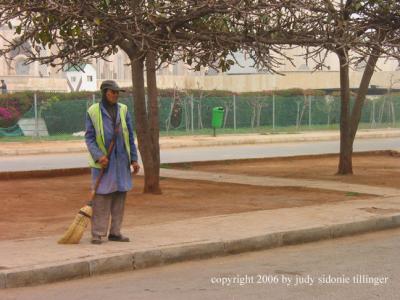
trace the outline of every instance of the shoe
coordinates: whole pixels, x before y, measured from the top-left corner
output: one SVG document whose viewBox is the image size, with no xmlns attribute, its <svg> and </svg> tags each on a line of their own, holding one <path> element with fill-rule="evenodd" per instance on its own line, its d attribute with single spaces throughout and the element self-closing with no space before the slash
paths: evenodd
<svg viewBox="0 0 400 300">
<path fill-rule="evenodd" d="M 91 242 L 93 244 L 98 245 L 102 244 L 102 242 L 101 237 L 95 236 L 93 236 Z"/>
<path fill-rule="evenodd" d="M 108 239 L 109 241 L 124 242 L 130 242 L 130 239 L 129 238 L 122 235 L 115 235 L 109 234 Z"/>
</svg>

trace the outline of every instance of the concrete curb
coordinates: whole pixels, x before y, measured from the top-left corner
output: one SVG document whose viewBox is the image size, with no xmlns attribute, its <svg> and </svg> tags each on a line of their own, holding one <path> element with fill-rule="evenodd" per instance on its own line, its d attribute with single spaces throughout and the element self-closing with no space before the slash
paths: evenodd
<svg viewBox="0 0 400 300">
<path fill-rule="evenodd" d="M 223 240 L 204 242 L 196 244 L 168 247 L 130 252 L 126 251 L 116 254 L 99 256 L 92 258 L 46 265 L 0 271 L 0 289 L 29 286 L 94 276 L 102 274 L 129 271 L 187 261 L 260 250 L 335 238 L 375 231 L 400 227 L 400 214 L 384 217 L 372 217 L 368 219 L 355 222 L 307 228 L 303 228 L 296 230 L 269 233 L 264 235 L 246 237 L 234 240 Z"/>
<path fill-rule="evenodd" d="M 313 135 L 305 134 L 287 134 L 265 135 L 236 136 L 232 138 L 226 135 L 221 138 L 210 139 L 209 137 L 204 137 L 203 139 L 188 141 L 182 141 L 176 140 L 166 141 L 160 140 L 160 149 L 169 149 L 191 147 L 206 147 L 217 146 L 240 145 L 271 144 L 270 143 L 312 142 L 319 141 L 332 141 L 339 140 L 339 133 L 326 132 L 326 134 L 317 134 Z M 72 143 L 75 144 L 82 143 L 82 145 L 73 146 L 69 145 L 64 148 L 36 148 L 33 144 L 33 148 L 19 149 L 0 149 L 0 156 L 30 155 L 39 154 L 51 154 L 74 153 L 78 153 L 87 152 L 87 149 L 83 142 L 75 142 Z M 391 131 L 389 130 L 385 132 L 377 132 L 361 131 L 357 133 L 357 139 L 390 138 L 400 137 L 400 131 Z M 61 144 L 58 141 L 54 143 Z M 28 143 L 26 147 L 30 147 Z"/>
<path fill-rule="evenodd" d="M 270 135 L 259 137 L 244 137 L 235 139 L 227 140 L 217 140 L 193 141 L 189 143 L 177 143 L 169 145 L 167 144 L 161 144 L 161 148 L 172 148 L 195 147 L 220 146 L 237 145 L 248 145 L 261 144 L 280 143 L 303 142 L 328 141 L 333 141 L 341 139 L 339 133 L 331 134 L 329 131 L 327 135 L 303 136 L 295 134 Z M 357 135 L 356 139 L 392 138 L 400 137 L 400 132 L 397 131 L 393 132 L 387 131 L 389 132 L 362 132 Z"/>
<path fill-rule="evenodd" d="M 87 152 L 87 148 L 84 146 L 78 146 L 80 147 L 66 148 L 62 148 L 58 149 L 54 148 L 36 149 L 6 149 L 0 150 L 0 156 L 11 156 L 26 155 L 47 154 L 53 154 L 74 153 L 80 153 Z"/>
</svg>

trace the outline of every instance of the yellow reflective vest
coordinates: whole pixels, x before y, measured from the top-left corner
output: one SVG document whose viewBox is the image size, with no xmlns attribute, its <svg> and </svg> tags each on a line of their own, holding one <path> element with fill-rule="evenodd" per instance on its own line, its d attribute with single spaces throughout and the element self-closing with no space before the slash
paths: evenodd
<svg viewBox="0 0 400 300">
<path fill-rule="evenodd" d="M 108 155 L 105 145 L 104 131 L 100 103 L 94 103 L 88 110 L 88 114 L 91 120 L 95 130 L 96 134 L 96 142 L 100 149 L 104 154 L 104 155 Z M 126 117 L 128 110 L 127 106 L 123 104 L 118 103 L 120 115 L 122 131 L 124 140 L 125 148 L 128 154 L 129 160 L 131 160 L 130 153 L 129 133 L 128 128 L 126 122 Z M 90 167 L 97 168 L 101 168 L 100 164 L 95 162 L 90 153 L 89 155 L 89 163 Z"/>
</svg>

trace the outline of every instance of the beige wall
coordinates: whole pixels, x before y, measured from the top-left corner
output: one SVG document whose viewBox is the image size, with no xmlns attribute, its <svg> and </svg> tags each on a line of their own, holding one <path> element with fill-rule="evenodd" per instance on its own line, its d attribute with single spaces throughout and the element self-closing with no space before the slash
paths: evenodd
<svg viewBox="0 0 400 300">
<path fill-rule="evenodd" d="M 68 91 L 67 82 L 65 78 L 55 78 L 43 77 L 21 76 L 1 76 L 0 79 L 4 79 L 7 85 L 8 91 L 23 91 L 30 90 L 53 91 L 57 91 L 64 92 Z"/>
<path fill-rule="evenodd" d="M 339 88 L 339 72 L 285 72 L 285 76 L 268 74 L 240 75 L 195 76 L 184 76 L 158 75 L 158 87 L 162 89 L 167 88 L 190 89 L 196 89 L 198 88 L 206 90 L 229 90 L 233 92 L 253 92 L 266 90 L 295 88 L 310 89 L 318 89 Z M 0 79 L 5 79 L 9 90 L 34 90 L 57 91 L 68 91 L 66 79 L 62 78 L 46 78 L 25 76 L 2 76 Z M 376 85 L 382 88 L 386 88 L 389 86 L 391 77 L 395 80 L 400 80 L 400 71 L 395 72 L 376 72 L 371 81 L 371 85 Z M 350 84 L 352 88 L 357 88 L 362 76 L 362 72 L 350 72 Z M 132 87 L 131 80 L 116 80 L 121 87 Z M 102 81 L 100 78 L 97 83 L 98 88 Z M 400 83 L 394 86 L 394 88 L 400 88 Z"/>
<path fill-rule="evenodd" d="M 158 76 L 158 88 L 172 88 L 176 85 L 178 89 L 197 89 L 199 85 L 201 89 L 208 90 L 229 90 L 235 92 L 253 92 L 266 90 L 295 88 L 310 89 L 318 89 L 339 88 L 339 72 L 284 72 L 285 76 L 266 74 L 240 75 L 227 75 L 187 77 L 181 76 Z M 374 74 L 370 84 L 386 89 L 389 85 L 391 76 L 395 79 L 400 79 L 400 71 L 395 72 L 378 72 Z M 350 72 L 350 84 L 352 88 L 357 88 L 360 82 L 362 76 L 362 72 Z M 400 88 L 399 84 L 394 88 Z"/>
<path fill-rule="evenodd" d="M 316 66 L 316 62 L 310 59 L 311 60 L 306 61 L 305 58 L 306 51 L 302 48 L 298 47 L 297 48 L 286 50 L 284 54 L 291 58 L 294 65 L 294 67 L 288 59 L 280 59 L 283 64 L 278 70 L 282 72 L 293 71 L 312 71 Z M 382 71 L 394 71 L 398 70 L 399 66 L 398 60 L 391 58 L 393 59 L 379 58 L 377 64 L 377 68 Z M 329 52 L 324 63 L 325 65 L 323 69 L 325 71 L 339 71 L 339 61 L 337 55 L 331 52 Z M 352 71 L 357 69 L 353 63 L 351 65 Z M 359 69 L 363 69 L 362 66 L 366 64 L 364 63 L 358 66 Z"/>
</svg>

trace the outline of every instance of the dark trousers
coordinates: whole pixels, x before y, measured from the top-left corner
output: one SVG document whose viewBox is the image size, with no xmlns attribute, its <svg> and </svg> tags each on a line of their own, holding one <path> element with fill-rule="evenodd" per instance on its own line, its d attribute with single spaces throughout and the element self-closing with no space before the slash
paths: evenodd
<svg viewBox="0 0 400 300">
<path fill-rule="evenodd" d="M 107 236 L 108 227 L 110 222 L 110 215 L 111 219 L 110 234 L 115 235 L 121 235 L 121 227 L 123 219 L 125 202 L 126 196 L 126 192 L 115 192 L 113 193 L 104 195 L 96 194 L 93 203 L 92 228 L 92 236 L 101 236 L 99 237 Z"/>
</svg>

